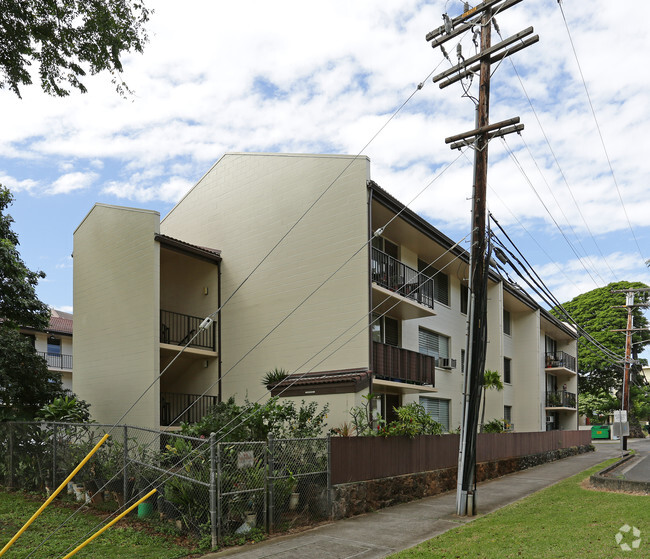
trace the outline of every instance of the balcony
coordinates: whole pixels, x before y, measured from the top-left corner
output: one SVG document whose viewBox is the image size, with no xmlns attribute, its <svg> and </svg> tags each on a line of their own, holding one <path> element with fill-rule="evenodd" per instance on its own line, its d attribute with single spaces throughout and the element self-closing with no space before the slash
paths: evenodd
<svg viewBox="0 0 650 559">
<path fill-rule="evenodd" d="M 562 351 L 557 351 L 555 352 L 547 352 L 545 359 L 545 368 L 562 368 L 575 373 L 576 371 L 576 358 Z"/>
<path fill-rule="evenodd" d="M 72 370 L 73 368 L 73 356 L 68 354 L 61 354 L 45 352 L 36 352 L 37 354 L 45 359 L 49 368 L 57 369 Z"/>
<path fill-rule="evenodd" d="M 436 361 L 435 357 L 426 355 L 413 351 L 373 341 L 373 371 L 375 375 L 389 380 L 424 385 L 435 386 L 435 371 Z"/>
<path fill-rule="evenodd" d="M 373 297 L 372 304 L 374 312 L 381 313 L 390 312 L 392 316 L 404 320 L 426 317 L 434 315 L 434 281 L 383 252 L 373 247 L 371 265 L 371 279 L 373 290 Z"/>
<path fill-rule="evenodd" d="M 202 331 L 192 340 L 193 336 L 199 331 L 199 326 L 205 318 L 182 314 L 161 309 L 160 314 L 160 343 L 182 346 L 184 346 L 191 340 L 189 347 L 197 348 L 212 351 L 216 351 L 216 329 L 214 322 L 206 329 Z"/>
<path fill-rule="evenodd" d="M 204 396 L 191 394 L 160 392 L 160 425 L 165 426 L 178 425 L 182 422 L 190 423 L 194 423 L 198 421 L 208 413 L 218 402 L 217 396 Z"/>
<path fill-rule="evenodd" d="M 565 408 L 576 409 L 576 394 L 562 390 L 555 391 L 546 391 L 546 401 L 545 408 Z"/>
</svg>

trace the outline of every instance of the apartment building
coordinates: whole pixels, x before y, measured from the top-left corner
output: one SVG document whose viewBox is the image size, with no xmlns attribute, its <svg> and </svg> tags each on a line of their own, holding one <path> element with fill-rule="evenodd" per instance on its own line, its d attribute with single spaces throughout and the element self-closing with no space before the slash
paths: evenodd
<svg viewBox="0 0 650 559">
<path fill-rule="evenodd" d="M 21 327 L 20 332 L 30 340 L 37 353 L 47 361 L 48 369 L 61 373 L 62 384 L 64 389 L 72 390 L 73 357 L 72 353 L 73 325 L 73 314 L 51 308 L 51 314 L 48 326 L 44 331 Z"/>
<path fill-rule="evenodd" d="M 369 393 L 378 394 L 378 412 L 390 419 L 396 406 L 417 400 L 451 431 L 460 425 L 468 293 L 467 252 L 372 181 L 368 158 L 337 155 L 225 154 L 161 221 L 157 212 L 96 204 L 74 234 L 75 392 L 91 403 L 95 419 L 115 422 L 144 392 L 127 422 L 153 426 L 193 419 L 184 409 L 195 401 L 198 410 L 232 395 L 239 401 L 265 401 L 270 391 L 261 382 L 265 373 L 278 367 L 291 375 L 271 388 L 273 394 L 330 405 L 329 426 L 334 428 L 349 420 L 349 411 Z M 539 307 L 528 295 L 491 273 L 489 289 L 487 368 L 499 371 L 506 389 L 487 393 L 486 419 L 505 418 L 521 431 L 577 428 L 576 333 Z M 192 345 L 178 358 L 178 350 L 200 329 L 207 341 Z M 199 325 L 208 314 L 217 320 L 203 331 Z"/>
</svg>

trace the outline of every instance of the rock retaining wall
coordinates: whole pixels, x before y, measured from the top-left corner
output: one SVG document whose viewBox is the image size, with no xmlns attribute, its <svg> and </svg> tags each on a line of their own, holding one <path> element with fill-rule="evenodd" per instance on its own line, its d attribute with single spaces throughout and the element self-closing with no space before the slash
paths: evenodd
<svg viewBox="0 0 650 559">
<path fill-rule="evenodd" d="M 456 467 L 432 471 L 338 485 L 332 487 L 332 515 L 335 520 L 373 511 L 393 505 L 435 495 L 456 488 Z M 477 481 L 482 481 L 499 477 L 535 466 L 594 450 L 592 444 L 561 449 L 515 458 L 477 464 Z"/>
</svg>

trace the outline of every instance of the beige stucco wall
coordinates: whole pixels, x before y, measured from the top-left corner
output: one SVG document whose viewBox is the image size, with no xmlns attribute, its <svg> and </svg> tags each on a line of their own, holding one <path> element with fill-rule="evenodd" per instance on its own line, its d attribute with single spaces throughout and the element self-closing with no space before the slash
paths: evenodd
<svg viewBox="0 0 650 559">
<path fill-rule="evenodd" d="M 512 331 L 510 353 L 505 355 L 512 358 L 512 387 L 506 387 L 504 394 L 504 405 L 511 405 L 514 425 L 516 430 L 523 432 L 545 430 L 545 425 L 542 420 L 544 395 L 540 381 L 540 372 L 541 348 L 539 344 L 539 311 L 529 310 L 511 313 Z"/>
<path fill-rule="evenodd" d="M 367 209 L 366 181 L 369 177 L 369 161 L 365 158 L 263 154 L 228 154 L 223 157 L 177 205 L 161 223 L 161 232 L 191 243 L 222 250 L 222 297 L 223 397 L 235 395 L 238 401 L 264 399 L 269 394 L 260 381 L 264 373 L 277 367 L 291 372 L 320 371 L 369 366 L 369 344 L 366 315 L 369 309 L 368 292 Z M 261 261 L 327 187 L 331 187 L 270 256 Z M 351 261 L 304 304 L 305 299 L 351 256 Z M 326 346 L 351 326 L 350 333 L 330 346 Z M 348 343 L 338 349 L 348 338 L 361 332 Z M 240 286 L 257 265 L 255 272 Z"/>
<path fill-rule="evenodd" d="M 74 391 L 82 398 L 91 403 L 91 414 L 96 421 L 110 423 L 120 420 L 122 415 L 145 390 L 157 375 L 159 368 L 158 330 L 159 280 L 160 267 L 159 246 L 154 240 L 154 233 L 158 231 L 160 215 L 156 212 L 96 204 L 74 233 L 74 313 L 75 326 L 74 349 Z M 122 422 L 144 426 L 157 427 L 159 423 L 159 388 L 156 383 Z"/>
</svg>

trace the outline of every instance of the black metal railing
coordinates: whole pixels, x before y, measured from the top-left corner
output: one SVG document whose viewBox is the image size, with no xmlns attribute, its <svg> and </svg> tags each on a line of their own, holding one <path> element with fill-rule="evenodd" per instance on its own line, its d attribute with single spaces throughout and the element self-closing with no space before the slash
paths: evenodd
<svg viewBox="0 0 650 559">
<path fill-rule="evenodd" d="M 193 394 L 188 394 L 160 392 L 160 424 L 163 426 L 178 425 L 182 422 L 191 423 L 195 423 L 205 416 L 218 402 L 218 396 L 204 396 Z"/>
<path fill-rule="evenodd" d="M 563 390 L 557 390 L 555 391 L 546 391 L 546 407 L 558 407 L 576 409 L 576 394 Z"/>
<path fill-rule="evenodd" d="M 434 279 L 402 263 L 398 260 L 373 247 L 372 252 L 372 281 L 380 286 L 412 299 L 430 308 L 434 309 Z"/>
<path fill-rule="evenodd" d="M 191 340 L 190 347 L 193 347 L 215 351 L 216 345 L 216 330 L 214 322 L 206 329 L 199 332 L 201 323 L 203 322 L 204 318 L 192 316 L 164 310 L 160 310 L 160 342 L 164 343 L 184 346 Z M 192 339 L 198 331 L 198 335 L 192 340 Z"/>
<path fill-rule="evenodd" d="M 375 375 L 386 379 L 430 385 L 434 386 L 436 361 L 435 357 L 409 350 L 373 341 L 373 371 Z"/>
<path fill-rule="evenodd" d="M 69 354 L 61 354 L 45 352 L 38 352 L 36 353 L 46 360 L 48 367 L 52 368 L 73 370 L 73 356 Z"/>
<path fill-rule="evenodd" d="M 545 368 L 551 368 L 561 367 L 576 372 L 576 358 L 562 351 L 558 351 L 554 352 L 546 352 Z"/>
</svg>

